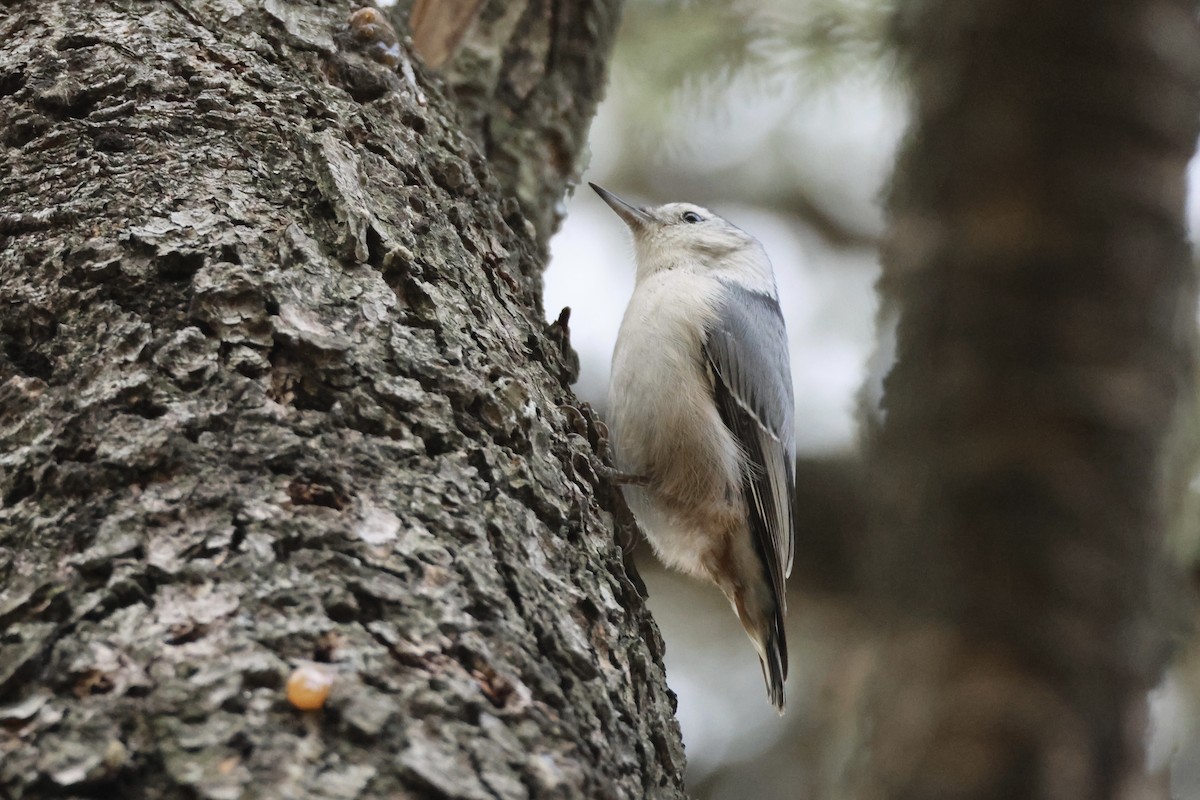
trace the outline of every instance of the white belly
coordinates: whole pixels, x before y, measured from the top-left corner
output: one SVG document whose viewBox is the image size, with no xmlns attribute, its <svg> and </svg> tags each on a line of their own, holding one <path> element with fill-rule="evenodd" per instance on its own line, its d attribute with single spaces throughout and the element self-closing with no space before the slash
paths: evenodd
<svg viewBox="0 0 1200 800">
<path fill-rule="evenodd" d="M 697 524 L 693 513 L 710 504 L 724 505 L 739 482 L 738 450 L 731 435 L 721 420 L 712 399 L 712 389 L 702 349 L 703 326 L 710 317 L 711 299 L 717 288 L 713 280 L 682 272 L 663 272 L 648 278 L 637 287 L 624 316 L 614 353 L 609 396 L 612 440 L 619 469 L 651 479 L 648 489 L 627 487 L 626 496 L 660 558 L 669 565 L 692 573 L 701 573 L 699 559 L 707 549 L 706 537 L 713 534 Z"/>
</svg>

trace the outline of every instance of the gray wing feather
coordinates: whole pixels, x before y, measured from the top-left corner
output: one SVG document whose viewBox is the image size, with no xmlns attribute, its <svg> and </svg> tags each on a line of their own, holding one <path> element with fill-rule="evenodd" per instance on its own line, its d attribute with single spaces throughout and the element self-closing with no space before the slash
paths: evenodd
<svg viewBox="0 0 1200 800">
<path fill-rule="evenodd" d="M 742 479 L 750 509 L 750 526 L 781 607 L 784 603 L 784 577 L 791 572 L 794 548 L 792 509 L 795 482 L 794 407 L 786 333 L 776 298 L 726 282 L 726 293 L 707 334 L 705 353 L 717 379 L 714 391 L 722 419 L 736 438 L 746 457 L 746 474 Z"/>
</svg>

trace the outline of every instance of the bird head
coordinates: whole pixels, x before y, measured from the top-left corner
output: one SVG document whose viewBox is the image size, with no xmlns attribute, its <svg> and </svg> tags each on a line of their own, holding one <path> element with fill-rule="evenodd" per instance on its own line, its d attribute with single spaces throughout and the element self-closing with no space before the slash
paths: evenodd
<svg viewBox="0 0 1200 800">
<path fill-rule="evenodd" d="M 774 291 L 774 280 L 765 253 L 757 240 L 741 229 L 707 209 L 690 203 L 670 203 L 658 206 L 635 206 L 609 191 L 595 184 L 589 184 L 627 225 L 632 232 L 636 251 L 639 281 L 663 270 L 678 269 L 715 274 L 744 284 L 751 288 L 767 285 Z"/>
</svg>

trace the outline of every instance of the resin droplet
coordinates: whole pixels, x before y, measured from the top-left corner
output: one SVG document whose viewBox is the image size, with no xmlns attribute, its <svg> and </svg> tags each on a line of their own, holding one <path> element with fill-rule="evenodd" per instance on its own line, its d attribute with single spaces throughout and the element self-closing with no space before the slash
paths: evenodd
<svg viewBox="0 0 1200 800">
<path fill-rule="evenodd" d="M 304 665 L 294 670 L 288 679 L 286 689 L 288 701 L 295 707 L 301 710 L 316 710 L 322 708 L 328 698 L 333 682 L 333 673 L 314 665 Z"/>
</svg>

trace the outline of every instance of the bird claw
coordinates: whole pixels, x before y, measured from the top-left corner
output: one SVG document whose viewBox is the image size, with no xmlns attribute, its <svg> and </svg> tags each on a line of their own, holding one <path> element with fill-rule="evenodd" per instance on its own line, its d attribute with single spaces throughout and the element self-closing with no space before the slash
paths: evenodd
<svg viewBox="0 0 1200 800">
<path fill-rule="evenodd" d="M 581 409 L 569 404 L 564 404 L 557 407 L 566 419 L 568 430 L 579 435 L 588 440 L 589 427 L 588 422 Z M 591 411 L 589 404 L 584 403 L 580 405 L 590 413 Z"/>
<path fill-rule="evenodd" d="M 571 470 L 591 486 L 607 485 L 605 489 L 599 492 L 602 505 L 615 516 L 618 541 L 626 555 L 630 553 L 638 537 L 636 521 L 621 492 L 616 488 L 621 485 L 645 486 L 649 484 L 646 477 L 623 472 L 610 465 L 608 454 L 609 431 L 604 422 L 598 418 L 590 404 L 580 403 L 578 407 L 566 403 L 558 408 L 565 418 L 569 438 L 578 440 L 578 447 L 572 447 Z M 585 442 L 592 452 L 583 449 Z M 626 569 L 633 569 L 630 561 Z M 644 585 L 640 590 L 644 597 Z"/>
<path fill-rule="evenodd" d="M 644 487 L 648 486 L 650 482 L 648 477 L 620 471 L 605 464 L 597 458 L 598 464 L 593 466 L 598 475 L 613 484 L 618 485 L 627 485 L 640 487 Z"/>
<path fill-rule="evenodd" d="M 593 451 L 589 458 L 591 471 L 597 476 L 615 485 L 647 486 L 649 482 L 647 477 L 621 471 L 610 465 L 609 430 L 606 424 L 598 418 L 589 403 L 580 403 L 579 407 L 567 404 L 558 406 L 566 419 L 568 430 L 586 440 Z M 579 465 L 572 463 L 578 469 Z"/>
</svg>

